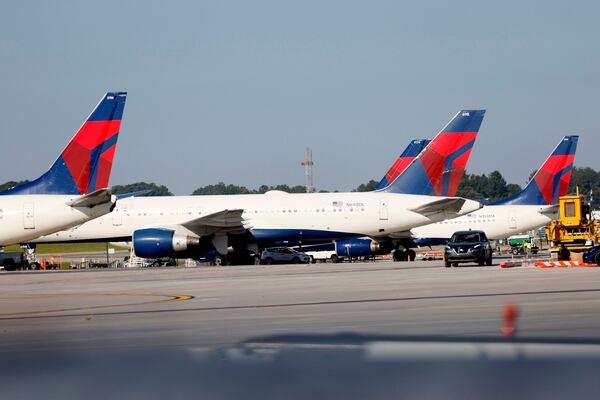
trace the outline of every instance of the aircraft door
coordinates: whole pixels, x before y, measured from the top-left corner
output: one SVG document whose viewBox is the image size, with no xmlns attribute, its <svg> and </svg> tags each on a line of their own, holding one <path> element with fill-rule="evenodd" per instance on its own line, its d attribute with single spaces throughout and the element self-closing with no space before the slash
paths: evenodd
<svg viewBox="0 0 600 400">
<path fill-rule="evenodd" d="M 388 207 L 389 209 L 387 200 L 382 200 L 380 203 L 379 212 L 379 219 L 382 220 L 388 220 L 389 212 Z"/>
<path fill-rule="evenodd" d="M 112 214 L 113 226 L 121 226 L 122 224 L 122 214 L 120 211 L 116 211 L 111 213 Z"/>
<path fill-rule="evenodd" d="M 24 229 L 35 229 L 34 208 L 34 203 L 28 202 L 27 202 L 23 204 L 23 225 Z"/>
<path fill-rule="evenodd" d="M 127 213 L 128 209 L 128 204 L 126 203 L 121 206 L 117 207 L 113 212 L 111 212 L 112 216 L 112 220 L 113 226 L 121 226 L 123 223 L 123 215 Z M 128 201 L 132 202 L 134 200 L 132 199 Z"/>
<path fill-rule="evenodd" d="M 515 213 L 513 212 L 512 211 L 509 215 L 509 229 L 512 229 L 517 230 L 518 228 L 517 217 Z"/>
</svg>

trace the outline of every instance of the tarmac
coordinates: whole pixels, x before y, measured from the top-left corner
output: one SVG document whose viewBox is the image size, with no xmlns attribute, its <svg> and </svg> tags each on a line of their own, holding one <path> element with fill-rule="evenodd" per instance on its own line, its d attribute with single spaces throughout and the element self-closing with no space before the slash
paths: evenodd
<svg viewBox="0 0 600 400">
<path fill-rule="evenodd" d="M 33 353 L 43 351 L 101 351 L 105 349 L 163 349 L 180 348 L 207 349 L 265 335 L 329 333 L 358 333 L 414 335 L 500 336 L 502 307 L 507 304 L 516 304 L 519 311 L 517 323 L 518 335 L 527 336 L 573 338 L 598 338 L 600 334 L 600 268 L 520 268 L 502 269 L 496 264 L 490 267 L 465 266 L 447 269 L 438 261 L 397 262 L 261 266 L 91 270 L 0 273 L 0 353 Z"/>
</svg>

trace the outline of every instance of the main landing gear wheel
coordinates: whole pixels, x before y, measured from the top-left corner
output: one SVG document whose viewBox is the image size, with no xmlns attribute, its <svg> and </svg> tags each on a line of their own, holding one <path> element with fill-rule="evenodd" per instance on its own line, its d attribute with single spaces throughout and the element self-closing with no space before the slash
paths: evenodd
<svg viewBox="0 0 600 400">
<path fill-rule="evenodd" d="M 395 250 L 393 253 L 393 260 L 398 262 L 409 261 L 414 261 L 416 258 L 416 252 L 411 249 L 405 250 L 407 251 Z"/>
<path fill-rule="evenodd" d="M 393 253 L 393 260 L 397 262 L 404 261 L 405 261 L 405 253 L 399 250 L 395 250 Z"/>
<path fill-rule="evenodd" d="M 211 264 L 215 266 L 221 266 L 225 265 L 225 258 L 222 256 L 219 255 L 214 257 Z"/>
</svg>

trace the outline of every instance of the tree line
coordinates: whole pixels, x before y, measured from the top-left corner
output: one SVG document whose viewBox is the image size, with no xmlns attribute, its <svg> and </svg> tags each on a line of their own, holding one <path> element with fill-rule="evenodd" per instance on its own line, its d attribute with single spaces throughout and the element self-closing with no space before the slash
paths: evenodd
<svg viewBox="0 0 600 400">
<path fill-rule="evenodd" d="M 494 171 L 488 174 L 465 174 L 458 189 L 457 196 L 478 200 L 485 200 L 492 202 L 512 196 L 523 189 L 519 184 L 508 183 L 499 171 Z M 285 184 L 271 186 L 267 185 L 262 185 L 255 189 L 240 185 L 220 183 L 200 187 L 193 191 L 191 195 L 222 195 L 245 194 L 261 194 L 271 190 L 278 190 L 290 193 L 305 193 L 305 187 L 301 185 L 290 186 Z M 588 167 L 573 168 L 569 189 L 569 193 L 574 193 L 578 187 L 580 193 L 586 195 L 595 209 L 600 208 L 600 172 Z M 154 183 L 138 182 L 126 185 L 116 185 L 112 187 L 114 194 L 122 194 L 143 191 L 149 191 L 143 196 L 170 196 L 174 195 L 166 186 Z M 374 190 L 378 183 L 375 179 L 357 186 L 352 192 L 365 192 Z M 1 191 L 29 181 L 10 181 L 0 185 Z M 328 192 L 326 189 L 319 192 Z"/>
</svg>

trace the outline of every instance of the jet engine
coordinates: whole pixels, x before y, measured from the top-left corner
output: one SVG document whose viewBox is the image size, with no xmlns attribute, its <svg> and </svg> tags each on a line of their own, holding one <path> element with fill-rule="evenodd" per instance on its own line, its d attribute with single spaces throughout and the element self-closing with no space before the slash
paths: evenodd
<svg viewBox="0 0 600 400">
<path fill-rule="evenodd" d="M 343 257 L 351 257 L 370 256 L 380 251 L 380 246 L 378 242 L 367 238 L 359 238 L 357 239 L 353 239 L 338 241 L 336 243 L 336 252 L 338 256 Z"/>
<path fill-rule="evenodd" d="M 200 238 L 196 236 L 192 236 L 178 233 L 173 230 L 156 228 L 148 228 L 134 231 L 132 240 L 135 255 L 139 257 L 150 258 L 169 257 L 173 257 L 180 253 L 184 252 L 200 245 Z"/>
</svg>

